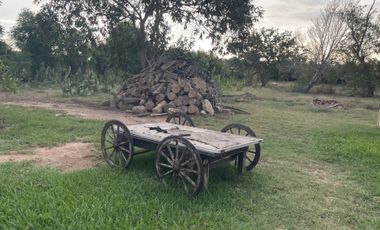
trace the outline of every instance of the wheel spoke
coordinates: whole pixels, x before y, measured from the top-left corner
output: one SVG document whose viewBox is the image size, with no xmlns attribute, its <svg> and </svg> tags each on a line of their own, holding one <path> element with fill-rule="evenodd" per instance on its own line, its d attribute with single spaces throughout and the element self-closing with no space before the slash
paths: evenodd
<svg viewBox="0 0 380 230">
<path fill-rule="evenodd" d="M 246 155 L 246 160 L 247 158 L 249 162 L 252 163 L 254 161 L 252 160 L 247 156 Z"/>
<path fill-rule="evenodd" d="M 108 140 L 105 140 L 112 145 L 113 147 L 113 142 L 112 142 Z"/>
<path fill-rule="evenodd" d="M 188 160 L 181 164 L 182 167 L 189 164 L 190 162 L 194 162 L 194 159 L 192 158 Z"/>
<path fill-rule="evenodd" d="M 109 146 L 111 147 L 105 148 L 105 150 L 108 150 L 115 147 L 113 146 Z"/>
<path fill-rule="evenodd" d="M 181 174 L 194 188 L 196 185 L 195 183 L 186 173 L 180 172 L 180 176 Z"/>
<path fill-rule="evenodd" d="M 111 135 L 108 131 L 107 129 L 107 134 L 111 140 L 112 140 L 116 137 L 112 136 Z"/>
<path fill-rule="evenodd" d="M 109 159 L 110 159 L 113 160 L 111 159 L 116 150 L 114 149 L 111 153 L 109 157 Z"/>
<path fill-rule="evenodd" d="M 187 173 L 191 173 L 198 174 L 198 171 L 192 169 L 184 168 L 180 170 Z"/>
<path fill-rule="evenodd" d="M 230 132 L 232 134 L 234 134 L 233 129 L 231 127 Z"/>
<path fill-rule="evenodd" d="M 122 146 L 119 146 L 120 149 L 130 154 L 130 150 L 127 149 Z"/>
<path fill-rule="evenodd" d="M 163 174 L 162 173 L 161 178 L 166 176 L 172 173 L 173 171 L 173 169 L 171 169 L 169 170 Z"/>
<path fill-rule="evenodd" d="M 169 158 L 166 154 L 165 152 L 161 151 L 161 155 L 166 159 L 168 163 L 172 165 L 173 163 L 174 162 L 170 159 Z"/>
<path fill-rule="evenodd" d="M 115 140 L 116 136 L 114 128 L 114 125 L 112 125 L 111 128 L 113 136 L 113 140 L 114 138 Z"/>
<path fill-rule="evenodd" d="M 162 163 L 159 163 L 159 165 L 164 167 L 172 169 L 173 167 L 170 165 Z"/>
<path fill-rule="evenodd" d="M 169 150 L 169 154 L 172 160 L 174 160 L 174 154 L 171 149 L 170 145 L 168 143 L 167 148 Z"/>
<path fill-rule="evenodd" d="M 125 161 L 126 164 L 128 161 L 124 154 L 125 153 L 120 152 L 122 153 L 120 153 Z"/>
<path fill-rule="evenodd" d="M 189 191 L 187 186 L 185 180 L 181 174 L 180 173 L 180 178 L 183 184 L 185 190 L 188 194 Z"/>
</svg>

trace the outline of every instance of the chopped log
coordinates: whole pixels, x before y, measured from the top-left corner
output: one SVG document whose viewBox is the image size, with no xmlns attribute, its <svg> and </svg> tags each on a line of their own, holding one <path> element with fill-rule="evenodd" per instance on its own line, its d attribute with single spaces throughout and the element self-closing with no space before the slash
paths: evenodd
<svg viewBox="0 0 380 230">
<path fill-rule="evenodd" d="M 132 109 L 132 113 L 136 114 L 140 114 L 148 112 L 147 111 L 145 106 L 134 106 Z"/>
<path fill-rule="evenodd" d="M 175 94 L 179 93 L 181 89 L 180 90 L 180 86 L 176 83 L 175 84 L 171 84 L 170 89 L 171 89 L 171 93 L 172 92 Z"/>
<path fill-rule="evenodd" d="M 149 111 L 153 111 L 152 110 L 155 106 L 154 102 L 150 99 L 146 102 L 146 104 L 145 105 L 147 110 Z"/>
<path fill-rule="evenodd" d="M 173 102 L 176 107 L 181 107 L 183 105 L 182 100 L 182 96 L 180 96 L 176 98 Z"/>
<path fill-rule="evenodd" d="M 195 89 L 190 89 L 189 93 L 188 94 L 189 98 L 196 98 L 198 93 L 199 92 Z"/>
<path fill-rule="evenodd" d="M 137 105 L 140 103 L 140 98 L 134 97 L 124 97 L 121 99 L 125 102 L 123 103 Z"/>
<path fill-rule="evenodd" d="M 216 113 L 215 112 L 211 103 L 208 99 L 204 99 L 206 100 L 202 100 L 202 107 L 204 111 L 208 114 L 212 116 Z"/>
<path fill-rule="evenodd" d="M 169 114 L 179 112 L 181 112 L 181 109 L 177 108 L 169 108 L 168 111 Z"/>
<path fill-rule="evenodd" d="M 200 113 L 198 112 L 200 112 L 198 107 L 194 105 L 190 105 L 188 108 L 188 113 L 192 115 L 196 115 Z"/>
<path fill-rule="evenodd" d="M 181 88 L 182 89 L 185 87 L 186 83 L 185 79 L 183 77 L 179 77 L 178 80 L 178 84 Z"/>
<path fill-rule="evenodd" d="M 181 108 L 181 112 L 187 114 L 188 112 L 188 108 L 190 107 L 186 106 L 182 106 Z"/>
<path fill-rule="evenodd" d="M 171 93 L 168 93 L 166 97 L 171 101 L 175 100 L 177 96 L 174 92 L 169 92 Z"/>
<path fill-rule="evenodd" d="M 164 111 L 165 113 L 169 113 L 169 110 L 173 108 L 176 108 L 175 104 L 173 103 L 175 102 L 171 102 L 169 103 L 164 107 Z"/>
<path fill-rule="evenodd" d="M 158 104 L 159 103 L 165 99 L 165 95 L 162 93 L 158 94 L 155 96 L 155 100 Z"/>
<path fill-rule="evenodd" d="M 198 89 L 203 93 L 205 93 L 207 89 L 207 83 L 205 81 L 198 77 L 194 77 L 192 80 L 192 81 L 194 84 L 196 89 Z"/>
<path fill-rule="evenodd" d="M 161 113 L 163 112 L 164 108 L 167 104 L 167 102 L 165 101 L 160 102 L 155 108 L 152 109 L 153 114 L 154 113 Z"/>
<path fill-rule="evenodd" d="M 153 113 L 149 115 L 152 117 L 157 117 L 166 116 L 169 114 L 167 113 Z"/>
<path fill-rule="evenodd" d="M 185 95 L 183 96 L 182 97 L 182 104 L 186 106 L 187 106 L 191 103 L 189 102 L 190 100 L 189 96 Z"/>
<path fill-rule="evenodd" d="M 190 83 L 186 82 L 184 87 L 183 88 L 184 92 L 186 93 L 190 92 L 191 88 L 191 87 Z"/>
</svg>

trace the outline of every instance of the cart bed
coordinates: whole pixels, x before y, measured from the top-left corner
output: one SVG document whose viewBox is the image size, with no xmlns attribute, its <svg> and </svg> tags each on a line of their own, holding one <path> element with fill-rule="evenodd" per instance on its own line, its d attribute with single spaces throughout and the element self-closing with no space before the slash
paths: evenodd
<svg viewBox="0 0 380 230">
<path fill-rule="evenodd" d="M 201 152 L 208 155 L 217 155 L 260 143 L 263 140 L 252 137 L 247 137 L 214 131 L 200 128 L 192 127 L 169 123 L 153 123 L 149 124 L 144 124 L 128 126 L 133 139 L 156 143 L 160 143 L 165 138 L 172 135 L 182 135 L 193 144 L 196 149 Z M 168 133 L 160 132 L 156 130 L 150 130 L 154 127 L 158 127 Z"/>
</svg>

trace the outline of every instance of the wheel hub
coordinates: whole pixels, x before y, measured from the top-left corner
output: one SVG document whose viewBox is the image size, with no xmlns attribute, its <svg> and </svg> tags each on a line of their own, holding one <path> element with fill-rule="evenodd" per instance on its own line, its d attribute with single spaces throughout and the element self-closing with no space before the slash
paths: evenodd
<svg viewBox="0 0 380 230">
<path fill-rule="evenodd" d="M 173 171 L 178 173 L 180 170 L 181 169 L 180 164 L 176 159 L 174 162 L 173 160 Z"/>
</svg>

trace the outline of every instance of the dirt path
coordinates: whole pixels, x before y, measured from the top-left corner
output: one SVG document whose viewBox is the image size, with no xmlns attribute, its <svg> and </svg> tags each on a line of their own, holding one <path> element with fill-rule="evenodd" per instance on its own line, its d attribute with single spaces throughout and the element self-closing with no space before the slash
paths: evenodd
<svg viewBox="0 0 380 230">
<path fill-rule="evenodd" d="M 21 95 L 5 93 L 0 93 L 0 105 L 13 105 L 27 107 L 32 108 L 36 108 L 45 109 L 80 117 L 84 119 L 105 120 L 109 120 L 114 119 L 119 120 L 123 122 L 128 125 L 133 124 L 156 122 L 160 122 L 164 121 L 165 117 L 138 117 L 124 113 L 120 111 L 114 110 L 100 105 L 100 103 L 88 100 L 81 100 L 73 98 L 69 99 L 53 99 L 46 96 L 41 95 L 37 94 L 29 95 Z"/>
<path fill-rule="evenodd" d="M 56 167 L 64 171 L 70 171 L 86 169 L 91 168 L 95 166 L 100 163 L 94 154 L 95 148 L 94 144 L 90 143 L 71 143 L 64 145 L 51 148 L 39 148 L 32 150 L 32 154 L 23 154 L 13 153 L 9 155 L 0 155 L 0 163 L 8 162 L 23 161 L 34 161 L 37 165 L 46 166 L 51 166 Z"/>
<path fill-rule="evenodd" d="M 126 114 L 120 111 L 113 110 L 100 106 L 100 103 L 88 100 L 78 99 L 73 98 L 69 99 L 52 98 L 45 94 L 25 94 L 21 95 L 5 93 L 0 93 L 0 105 L 13 105 L 31 108 L 45 109 L 75 116 L 85 119 L 102 120 L 106 121 L 113 119 L 119 120 L 128 125 L 155 122 L 162 122 L 167 117 L 137 117 Z M 32 154 L 28 154 L 10 153 L 6 155 L 0 155 L 0 163 L 19 161 L 32 161 L 39 165 L 44 165 L 53 166 L 66 171 L 79 170 L 93 167 L 99 163 L 94 154 L 95 148 L 93 144 L 89 143 L 70 143 L 65 145 L 51 148 L 40 148 L 31 150 Z"/>
</svg>

